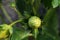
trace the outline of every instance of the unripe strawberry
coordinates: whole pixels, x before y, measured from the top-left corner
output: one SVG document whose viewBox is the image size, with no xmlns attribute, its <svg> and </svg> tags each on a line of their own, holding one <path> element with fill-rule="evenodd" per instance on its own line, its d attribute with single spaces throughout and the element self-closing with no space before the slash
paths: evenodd
<svg viewBox="0 0 60 40">
<path fill-rule="evenodd" d="M 0 25 L 0 39 L 1 39 L 5 38 L 9 36 L 9 33 L 12 33 L 10 31 L 12 27 L 6 24 L 2 24 L 4 25 Z"/>
<path fill-rule="evenodd" d="M 9 35 L 7 35 L 7 30 L 3 30 L 5 31 L 1 31 L 0 34 L 0 39 L 5 38 Z"/>
<path fill-rule="evenodd" d="M 41 19 L 40 18 L 36 16 L 32 16 L 31 19 L 30 17 L 28 23 L 31 28 L 39 28 L 41 25 Z"/>
</svg>

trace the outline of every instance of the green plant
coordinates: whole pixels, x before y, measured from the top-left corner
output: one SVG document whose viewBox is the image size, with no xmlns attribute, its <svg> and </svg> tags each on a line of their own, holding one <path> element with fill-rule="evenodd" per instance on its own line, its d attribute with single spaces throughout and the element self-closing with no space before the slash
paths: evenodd
<svg viewBox="0 0 60 40">
<path fill-rule="evenodd" d="M 28 39 L 32 37 L 33 40 L 59 40 L 58 31 L 58 21 L 57 17 L 56 8 L 57 7 L 60 5 L 59 0 L 48 0 L 50 1 L 46 0 L 42 0 L 44 1 L 40 0 L 15 0 L 15 2 L 10 3 L 10 7 L 16 11 L 18 15 L 19 18 L 20 19 L 13 22 L 12 21 L 10 17 L 9 15 L 8 17 L 8 14 L 4 8 L 2 4 L 3 3 L 0 3 L 0 7 L 5 15 L 8 19 L 11 23 L 12 22 L 11 24 L 7 24 L 3 23 L 5 24 L 0 25 L 0 40 L 30 40 Z M 41 5 L 41 1 L 44 3 L 45 10 L 46 8 L 47 10 L 47 11 L 45 16 L 42 20 L 41 17 L 38 10 L 39 10 L 39 9 Z M 15 24 L 19 22 L 20 24 L 21 22 L 21 27 L 16 27 Z M 48 4 L 47 5 L 47 3 L 48 3 Z M 3 36 L 3 34 L 4 34 L 4 35 Z"/>
</svg>

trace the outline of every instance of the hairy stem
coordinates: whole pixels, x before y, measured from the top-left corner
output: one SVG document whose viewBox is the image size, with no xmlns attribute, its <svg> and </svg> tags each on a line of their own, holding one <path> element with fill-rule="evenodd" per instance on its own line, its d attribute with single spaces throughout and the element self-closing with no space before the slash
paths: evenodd
<svg viewBox="0 0 60 40">
<path fill-rule="evenodd" d="M 15 8 L 14 9 L 17 13 L 19 18 L 23 17 L 21 13 Z"/>
<path fill-rule="evenodd" d="M 34 32 L 33 30 L 35 40 L 37 40 L 37 38 L 38 32 L 39 34 L 37 27 L 35 30 L 34 28 Z"/>
<path fill-rule="evenodd" d="M 1 3 L 1 8 L 4 14 L 9 21 L 12 22 L 12 19 L 11 18 L 6 11 L 3 5 Z"/>
<path fill-rule="evenodd" d="M 17 13 L 19 18 L 23 17 L 21 13 L 16 7 L 16 2 L 14 2 L 16 1 L 12 2 L 10 6 L 12 7 L 10 8 L 13 8 Z"/>
<path fill-rule="evenodd" d="M 36 17 L 36 15 L 37 14 L 35 8 L 33 6 L 33 12 Z"/>
<path fill-rule="evenodd" d="M 17 23 L 20 22 L 22 22 L 24 20 L 22 19 L 15 21 L 10 24 L 10 26 L 12 26 Z"/>
</svg>

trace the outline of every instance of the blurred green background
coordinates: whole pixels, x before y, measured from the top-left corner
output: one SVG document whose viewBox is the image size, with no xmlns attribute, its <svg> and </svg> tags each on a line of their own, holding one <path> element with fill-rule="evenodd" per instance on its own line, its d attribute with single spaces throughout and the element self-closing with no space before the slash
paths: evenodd
<svg viewBox="0 0 60 40">
<path fill-rule="evenodd" d="M 18 19 L 19 19 L 18 15 L 15 10 L 13 10 L 9 5 L 10 2 L 14 2 L 14 0 L 2 0 L 2 3 L 9 16 L 11 17 L 11 20 L 9 21 L 9 19 L 7 19 L 6 15 L 2 11 L 0 7 L 0 24 L 7 23 L 7 24 L 10 24 L 12 22 Z M 39 11 L 40 18 L 43 20 L 44 16 L 45 16 L 47 9 L 44 7 L 44 1 L 42 0 L 42 2 L 38 11 Z M 58 16 L 58 22 L 59 24 L 58 24 L 59 36 L 60 36 L 60 7 L 57 7 L 56 11 Z M 24 5 L 19 6 L 21 8 L 19 9 L 21 11 L 21 13 L 23 13 L 23 10 L 25 6 L 24 5 L 26 5 L 26 4 L 23 3 Z M 23 2 L 23 0 L 21 0 L 22 2 L 21 3 Z M 16 25 L 19 26 L 19 24 Z M 22 10 L 21 7 L 23 8 Z M 28 9 L 25 9 L 28 10 Z M 20 1 L 19 2 L 20 2 Z M 27 5 L 28 6 L 28 5 Z M 23 7 L 22 7 L 23 6 Z M 18 8 L 18 7 L 17 7 Z M 29 7 L 28 7 L 29 8 Z M 33 14 L 32 15 L 33 15 Z"/>
</svg>

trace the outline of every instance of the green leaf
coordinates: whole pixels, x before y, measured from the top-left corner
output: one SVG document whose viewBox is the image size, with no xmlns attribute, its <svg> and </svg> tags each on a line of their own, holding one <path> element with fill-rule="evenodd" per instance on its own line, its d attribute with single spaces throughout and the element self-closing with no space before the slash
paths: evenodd
<svg viewBox="0 0 60 40">
<path fill-rule="evenodd" d="M 48 8 L 52 6 L 51 4 L 52 0 L 41 0 L 47 9 L 48 6 Z"/>
<path fill-rule="evenodd" d="M 26 5 L 25 0 L 15 0 L 17 9 L 22 13 L 24 12 Z"/>
<path fill-rule="evenodd" d="M 0 4 L 2 1 L 3 0 L 0 0 Z"/>
<path fill-rule="evenodd" d="M 52 4 L 53 8 L 55 8 L 59 6 L 60 4 L 60 0 L 52 0 Z"/>
<path fill-rule="evenodd" d="M 0 27 L 0 31 L 4 29 L 3 28 L 1 24 Z"/>
<path fill-rule="evenodd" d="M 31 10 L 32 8 L 31 4 L 31 0 L 15 0 L 16 6 L 17 8 L 24 17 L 28 18 L 28 16 L 30 16 L 32 11 Z M 24 13 L 27 12 L 29 13 Z"/>
<path fill-rule="evenodd" d="M 60 4 L 60 0 L 59 0 L 59 4 Z"/>
<path fill-rule="evenodd" d="M 41 0 L 35 0 L 33 5 L 37 11 L 39 9 L 41 2 Z"/>
<path fill-rule="evenodd" d="M 26 17 L 24 18 L 27 19 L 31 16 L 29 12 L 28 11 L 24 11 L 24 14 L 22 14 Z"/>
<path fill-rule="evenodd" d="M 58 21 L 56 11 L 56 9 L 50 8 L 47 12 L 47 13 L 43 20 L 42 31 L 42 32 L 39 30 L 40 31 L 38 36 L 37 40 L 59 40 L 58 37 Z M 53 10 L 53 11 L 52 12 L 52 10 Z"/>
<path fill-rule="evenodd" d="M 11 40 L 21 40 L 25 38 L 29 36 L 30 31 L 25 30 L 17 28 L 14 28 L 13 35 L 12 33 Z M 27 38 L 27 39 L 28 39 L 29 38 Z"/>
<path fill-rule="evenodd" d="M 53 40 L 51 37 L 44 34 L 44 35 L 39 34 L 37 40 Z"/>
<path fill-rule="evenodd" d="M 52 0 L 52 4 L 53 8 L 55 8 L 59 6 L 59 0 Z"/>
<path fill-rule="evenodd" d="M 56 9 L 50 8 L 47 12 L 47 13 L 43 21 L 42 31 L 43 35 L 47 36 L 47 38 L 51 39 L 52 37 L 53 40 L 57 40 L 58 36 L 58 21 L 56 11 Z"/>
<path fill-rule="evenodd" d="M 40 7 L 41 1 L 42 0 L 34 0 L 34 4 L 33 2 L 32 8 L 34 15 L 40 15 L 38 14 L 36 13 L 40 13 L 38 11 Z"/>
<path fill-rule="evenodd" d="M 45 7 L 49 7 L 47 8 L 51 7 L 55 8 L 59 6 L 59 0 L 48 0 L 50 1 L 46 0 L 42 0 L 43 4 L 44 2 Z"/>
</svg>

